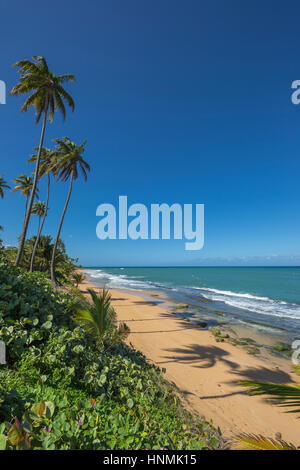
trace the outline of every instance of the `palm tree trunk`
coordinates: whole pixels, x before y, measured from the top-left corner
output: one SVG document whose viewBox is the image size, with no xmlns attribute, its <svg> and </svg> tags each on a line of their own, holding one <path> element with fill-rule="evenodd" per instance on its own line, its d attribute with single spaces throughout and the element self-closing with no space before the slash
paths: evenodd
<svg viewBox="0 0 300 470">
<path fill-rule="evenodd" d="M 28 197 L 30 196 L 26 195 L 25 209 L 23 223 L 23 227 L 26 219 L 26 218 L 28 203 Z"/>
<path fill-rule="evenodd" d="M 38 229 L 38 230 L 35 243 L 33 249 L 31 257 L 30 268 L 30 272 L 34 271 L 33 270 L 33 264 L 34 256 L 33 258 L 34 249 L 36 249 L 37 244 L 36 242 L 39 238 L 41 230 L 41 216 L 39 216 Z"/>
<path fill-rule="evenodd" d="M 24 223 L 26 218 L 28 203 L 28 195 L 26 195 L 25 211 L 24 216 L 23 225 Z"/>
<path fill-rule="evenodd" d="M 72 189 L 73 179 L 74 175 L 73 171 L 72 171 L 67 199 L 63 210 L 57 234 L 54 245 L 52 254 L 51 267 L 51 280 L 54 287 L 57 287 L 57 281 L 55 275 L 55 259 L 56 255 L 57 247 L 64 218 L 70 198 Z"/>
<path fill-rule="evenodd" d="M 25 218 L 20 238 L 17 256 L 15 263 L 15 266 L 19 266 L 23 253 L 25 240 L 29 223 L 33 203 L 39 175 L 39 170 L 40 158 L 43 145 L 46 123 L 48 108 L 48 104 L 44 111 L 43 123 L 42 128 L 39 147 L 37 156 L 36 165 L 33 184 L 32 190 L 30 196 L 28 207 Z"/>
<path fill-rule="evenodd" d="M 36 239 L 33 250 L 31 259 L 30 268 L 30 272 L 32 272 L 33 271 L 34 261 L 38 245 L 40 238 L 41 233 L 44 225 L 45 219 L 47 215 L 48 206 L 50 190 L 50 175 L 48 172 L 48 179 L 47 196 L 45 209 L 45 213 L 44 213 L 41 225 L 39 227 L 38 233 Z"/>
</svg>

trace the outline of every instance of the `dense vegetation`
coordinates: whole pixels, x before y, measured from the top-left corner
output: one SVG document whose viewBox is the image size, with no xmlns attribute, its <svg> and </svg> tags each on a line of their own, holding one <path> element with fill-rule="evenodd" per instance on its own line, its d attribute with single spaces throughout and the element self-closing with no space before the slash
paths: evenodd
<svg viewBox="0 0 300 470">
<path fill-rule="evenodd" d="M 220 448 L 221 437 L 208 423 L 192 418 L 184 409 L 170 385 L 165 382 L 159 369 L 147 363 L 143 355 L 127 346 L 114 335 L 106 336 L 106 341 L 99 341 L 83 327 L 74 321 L 74 314 L 89 309 L 87 302 L 79 291 L 73 288 L 70 293 L 54 290 L 45 274 L 25 272 L 22 268 L 16 268 L 6 261 L 0 260 L 0 338 L 7 346 L 6 365 L 0 365 L 0 449 L 163 449 L 168 448 L 185 449 Z"/>
<path fill-rule="evenodd" d="M 70 284 L 72 275 L 76 275 L 75 271 L 78 267 L 77 263 L 78 259 L 69 257 L 66 251 L 65 245 L 60 238 L 58 241 L 55 259 L 56 269 L 56 277 L 60 283 L 66 284 Z M 36 248 L 34 264 L 34 268 L 38 271 L 46 274 L 50 279 L 51 262 L 52 258 L 53 246 L 54 246 L 52 238 L 50 235 L 41 235 Z M 23 254 L 20 266 L 26 270 L 30 269 L 32 254 L 36 240 L 35 236 L 25 241 Z M 3 258 L 9 262 L 14 263 L 17 253 L 17 247 L 11 246 L 5 247 L 1 246 L 1 239 L 0 242 L 0 252 Z"/>
</svg>

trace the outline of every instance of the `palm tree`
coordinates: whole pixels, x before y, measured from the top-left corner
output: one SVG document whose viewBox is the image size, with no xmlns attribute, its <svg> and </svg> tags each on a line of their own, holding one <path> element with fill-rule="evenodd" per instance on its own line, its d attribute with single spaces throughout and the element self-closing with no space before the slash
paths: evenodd
<svg viewBox="0 0 300 470">
<path fill-rule="evenodd" d="M 30 267 L 30 271 L 33 271 L 34 260 L 41 233 L 44 225 L 45 219 L 47 215 L 50 192 L 50 175 L 53 170 L 54 152 L 47 148 L 43 147 L 41 151 L 40 160 L 39 175 L 39 179 L 46 175 L 47 175 L 47 195 L 46 199 L 45 210 L 43 214 L 43 218 L 40 227 L 39 232 L 36 238 L 35 244 L 33 249 Z M 34 154 L 27 162 L 33 162 L 37 160 L 38 154 Z M 38 151 L 38 146 L 34 150 Z"/>
<path fill-rule="evenodd" d="M 35 123 L 38 123 L 43 115 L 43 120 L 39 146 L 36 162 L 33 185 L 25 218 L 20 239 L 15 265 L 18 266 L 21 260 L 27 231 L 31 213 L 39 175 L 39 168 L 41 152 L 43 145 L 47 117 L 49 117 L 49 121 L 52 122 L 55 111 L 60 110 L 65 120 L 66 112 L 64 101 L 74 110 L 74 103 L 72 98 L 63 87 L 62 84 L 69 81 L 75 81 L 74 76 L 69 74 L 65 75 L 55 76 L 49 69 L 45 58 L 40 56 L 33 56 L 34 62 L 27 60 L 21 60 L 13 65 L 19 68 L 20 78 L 18 83 L 10 92 L 11 95 L 22 95 L 31 93 L 21 108 L 21 112 L 26 112 L 30 106 L 34 107 L 37 115 Z"/>
<path fill-rule="evenodd" d="M 115 344 L 126 338 L 130 332 L 128 327 L 125 323 L 121 323 L 117 328 L 116 312 L 111 304 L 111 296 L 107 290 L 103 289 L 99 295 L 92 289 L 87 289 L 91 297 L 92 303 L 86 305 L 86 308 L 79 307 L 73 319 L 78 323 L 97 341 L 111 345 Z"/>
<path fill-rule="evenodd" d="M 38 223 L 38 230 L 36 239 L 34 247 L 36 250 L 40 236 L 42 227 L 41 224 L 41 220 L 42 216 L 44 216 L 46 212 L 46 207 L 44 202 L 40 201 L 33 203 L 32 212 L 32 214 L 34 214 L 38 215 L 39 222 Z M 34 248 L 33 251 L 31 258 L 30 268 L 30 272 L 34 271 L 33 270 L 34 254 Z"/>
<path fill-rule="evenodd" d="M 0 196 L 3 200 L 4 196 L 4 189 L 10 189 L 10 187 L 7 183 L 4 178 L 4 176 L 2 173 L 0 176 Z"/>
<path fill-rule="evenodd" d="M 33 178 L 32 176 L 28 176 L 25 174 L 21 174 L 20 176 L 12 180 L 15 182 L 15 187 L 11 190 L 12 194 L 14 192 L 20 191 L 21 195 L 25 196 L 26 200 L 25 205 L 25 209 L 24 222 L 26 217 L 28 205 L 28 201 L 33 185 Z M 36 198 L 38 199 L 38 188 L 35 193 Z"/>
<path fill-rule="evenodd" d="M 56 238 L 53 250 L 51 266 L 51 279 L 54 286 L 58 286 L 55 275 L 55 260 L 57 245 L 59 239 L 62 226 L 70 198 L 72 189 L 73 182 L 78 178 L 80 170 L 81 171 L 86 182 L 87 179 L 87 171 L 90 171 L 90 167 L 87 162 L 84 161 L 81 155 L 84 151 L 86 140 L 83 141 L 81 145 L 77 145 L 65 136 L 63 139 L 54 139 L 56 143 L 56 154 L 57 160 L 55 164 L 55 172 L 59 180 L 64 181 L 70 180 L 69 190 L 60 221 Z"/>
<path fill-rule="evenodd" d="M 86 277 L 84 274 L 77 272 L 76 272 L 72 274 L 72 278 L 74 281 L 76 285 L 76 288 L 78 288 L 78 285 L 82 283 L 82 281 L 83 283 Z"/>
</svg>

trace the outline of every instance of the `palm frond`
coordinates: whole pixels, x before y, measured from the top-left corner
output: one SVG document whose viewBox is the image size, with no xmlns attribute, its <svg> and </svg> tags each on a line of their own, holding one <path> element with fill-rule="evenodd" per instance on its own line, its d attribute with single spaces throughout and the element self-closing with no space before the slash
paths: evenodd
<svg viewBox="0 0 300 470">
<path fill-rule="evenodd" d="M 46 206 L 44 202 L 40 201 L 37 201 L 33 204 L 32 208 L 31 213 L 34 214 L 38 215 L 40 217 L 45 214 L 46 208 Z"/>
<path fill-rule="evenodd" d="M 4 176 L 2 173 L 0 176 L 0 196 L 3 200 L 4 194 L 4 189 L 10 189 L 10 186 L 9 186 L 4 178 Z"/>
<path fill-rule="evenodd" d="M 67 136 L 62 139 L 53 139 L 56 143 L 56 147 L 55 154 L 56 155 L 55 172 L 59 180 L 63 181 L 67 181 L 72 174 L 75 181 L 78 178 L 79 170 L 80 169 L 85 181 L 87 180 L 87 172 L 90 171 L 90 167 L 88 163 L 82 158 L 82 154 L 84 151 L 86 143 L 86 139 L 79 145 L 78 145 L 71 141 Z"/>
<path fill-rule="evenodd" d="M 29 196 L 30 193 L 33 186 L 33 180 L 32 176 L 28 176 L 25 174 L 21 174 L 20 176 L 12 180 L 15 182 L 15 187 L 10 191 L 13 193 L 17 191 L 20 191 L 21 195 Z M 38 200 L 38 189 L 37 187 L 35 195 Z"/>
<path fill-rule="evenodd" d="M 60 84 L 68 81 L 75 82 L 76 80 L 75 81 L 75 76 L 72 74 L 62 74 L 64 75 L 60 75 L 56 76 L 57 79 Z"/>
<path fill-rule="evenodd" d="M 296 447 L 292 444 L 290 444 L 280 439 L 275 439 L 253 434 L 242 433 L 234 437 L 235 442 L 233 446 L 234 450 L 296 450 Z"/>
<path fill-rule="evenodd" d="M 95 337 L 100 336 L 99 333 L 100 333 L 96 323 L 93 315 L 91 311 L 87 309 L 86 310 L 82 309 L 79 309 L 74 316 L 74 321 L 81 325 L 87 332 L 91 334 Z"/>
<path fill-rule="evenodd" d="M 75 108 L 75 104 L 73 99 L 71 96 L 62 86 L 58 85 L 58 87 L 57 88 L 59 93 L 68 104 L 72 110 L 73 112 Z"/>
<path fill-rule="evenodd" d="M 74 101 L 67 91 L 63 88 L 62 84 L 69 81 L 75 81 L 74 75 L 68 74 L 56 76 L 49 70 L 46 59 L 42 56 L 34 56 L 33 61 L 27 60 L 22 60 L 15 63 L 14 66 L 19 68 L 18 72 L 20 75 L 18 83 L 10 90 L 10 95 L 21 95 L 30 94 L 21 108 L 21 112 L 26 112 L 31 105 L 35 108 L 36 116 L 36 123 L 38 123 L 43 113 L 47 114 L 49 110 L 49 120 L 52 122 L 55 110 L 61 111 L 64 119 L 66 114 L 64 100 L 73 112 L 74 108 Z"/>
<path fill-rule="evenodd" d="M 66 111 L 65 106 L 58 90 L 55 90 L 55 98 L 56 102 L 54 108 L 55 109 L 60 111 L 63 117 L 63 120 L 65 120 L 66 116 Z M 50 119 L 52 122 L 54 112 L 51 111 L 50 114 Z M 54 99 L 53 102 L 54 104 Z"/>
<path fill-rule="evenodd" d="M 39 178 L 41 178 L 52 171 L 52 169 L 54 162 L 55 155 L 53 151 L 47 148 L 43 147 L 41 150 L 40 160 L 39 171 Z M 37 153 L 31 155 L 27 162 L 28 163 L 36 162 L 37 158 Z M 38 152 L 38 146 L 33 149 L 37 152 Z"/>
</svg>

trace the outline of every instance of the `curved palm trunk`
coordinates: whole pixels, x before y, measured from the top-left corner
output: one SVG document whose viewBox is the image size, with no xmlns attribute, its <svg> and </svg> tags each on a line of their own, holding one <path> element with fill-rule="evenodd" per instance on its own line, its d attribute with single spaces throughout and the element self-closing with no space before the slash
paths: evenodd
<svg viewBox="0 0 300 470">
<path fill-rule="evenodd" d="M 39 175 L 39 168 L 41 152 L 43 145 L 45 131 L 47 115 L 48 109 L 48 105 L 44 112 L 43 123 L 42 128 L 39 147 L 37 156 L 35 172 L 32 190 L 30 196 L 27 212 L 26 213 L 19 244 L 17 256 L 15 263 L 15 266 L 19 266 L 23 253 L 25 240 L 29 223 L 33 203 Z"/>
<path fill-rule="evenodd" d="M 47 215 L 48 206 L 50 190 L 50 176 L 48 172 L 48 179 L 47 196 L 46 203 L 45 212 L 43 216 L 42 223 L 40 224 L 36 239 L 33 250 L 31 259 L 30 268 L 30 272 L 32 272 L 33 271 L 34 261 L 38 245 L 40 238 L 41 233 L 44 225 L 45 219 Z"/>
<path fill-rule="evenodd" d="M 28 202 L 28 197 L 26 194 L 26 197 L 25 210 L 23 224 L 25 223 L 26 216 L 27 212 Z"/>
<path fill-rule="evenodd" d="M 51 267 L 51 280 L 54 287 L 56 287 L 58 283 L 57 282 L 55 275 L 55 259 L 56 255 L 57 247 L 64 218 L 70 198 L 72 189 L 73 179 L 74 174 L 73 171 L 72 171 L 67 199 L 63 210 L 57 234 L 54 245 L 52 254 Z"/>
</svg>

